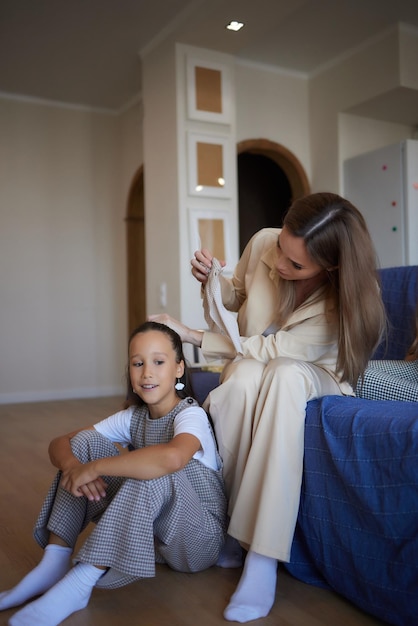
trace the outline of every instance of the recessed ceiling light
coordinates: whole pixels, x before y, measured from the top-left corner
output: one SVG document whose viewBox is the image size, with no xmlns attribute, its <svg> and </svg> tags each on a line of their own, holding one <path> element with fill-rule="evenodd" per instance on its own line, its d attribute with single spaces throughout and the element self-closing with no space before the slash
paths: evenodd
<svg viewBox="0 0 418 626">
<path fill-rule="evenodd" d="M 244 23 L 236 21 L 232 21 L 225 27 L 229 30 L 235 31 L 239 31 L 244 25 Z"/>
</svg>

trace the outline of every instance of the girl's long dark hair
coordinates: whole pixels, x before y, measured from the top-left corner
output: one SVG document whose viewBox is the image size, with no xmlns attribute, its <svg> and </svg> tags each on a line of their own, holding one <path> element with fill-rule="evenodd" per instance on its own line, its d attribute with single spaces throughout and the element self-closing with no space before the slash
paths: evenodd
<svg viewBox="0 0 418 626">
<path fill-rule="evenodd" d="M 132 340 L 136 335 L 152 331 L 160 332 L 166 335 L 170 340 L 176 356 L 176 363 L 183 361 L 185 366 L 183 376 L 180 380 L 185 386 L 183 390 L 175 390 L 178 397 L 182 399 L 188 397 L 194 397 L 191 381 L 191 377 L 189 373 L 187 363 L 183 351 L 183 347 L 181 339 L 177 332 L 176 332 L 164 324 L 152 321 L 147 321 L 133 330 L 129 338 L 128 347 L 128 352 Z M 126 370 L 127 390 L 125 408 L 132 405 L 143 406 L 145 403 L 133 390 L 129 372 L 129 363 Z"/>
</svg>

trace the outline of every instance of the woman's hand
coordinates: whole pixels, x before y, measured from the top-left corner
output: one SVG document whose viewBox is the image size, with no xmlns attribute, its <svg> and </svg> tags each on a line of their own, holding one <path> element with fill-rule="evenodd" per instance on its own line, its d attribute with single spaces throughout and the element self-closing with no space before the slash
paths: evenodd
<svg viewBox="0 0 418 626">
<path fill-rule="evenodd" d="M 156 314 L 148 317 L 148 320 L 160 323 L 166 325 L 176 332 L 177 332 L 180 337 L 182 342 L 191 344 L 200 347 L 202 342 L 202 338 L 203 332 L 199 330 L 195 330 L 188 327 L 177 320 L 173 318 L 167 314 Z"/>
<path fill-rule="evenodd" d="M 199 250 L 201 251 L 196 251 L 194 257 L 191 261 L 192 271 L 193 276 L 204 286 L 206 284 L 212 265 L 213 256 L 210 251 L 206 249 Z M 225 261 L 220 261 L 221 266 L 224 267 L 225 265 Z"/>
</svg>

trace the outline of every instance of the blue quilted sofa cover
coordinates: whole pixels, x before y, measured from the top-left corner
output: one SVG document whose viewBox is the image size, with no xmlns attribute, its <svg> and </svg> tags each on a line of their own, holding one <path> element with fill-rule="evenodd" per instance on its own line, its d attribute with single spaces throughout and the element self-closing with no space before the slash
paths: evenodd
<svg viewBox="0 0 418 626">
<path fill-rule="evenodd" d="M 292 548 L 291 563 L 284 565 L 293 576 L 307 583 L 334 590 L 365 611 L 385 622 L 399 626 L 418 625 L 418 402 L 374 401 L 348 397 L 326 396 L 308 403 L 305 431 L 304 472 L 298 521 Z M 414 336 L 415 311 L 418 300 L 418 266 L 380 269 L 383 296 L 389 320 L 388 340 L 377 349 L 374 358 L 402 359 Z M 194 371 L 192 380 L 197 398 L 202 402 L 210 390 L 218 384 L 219 375 L 213 372 Z"/>
</svg>

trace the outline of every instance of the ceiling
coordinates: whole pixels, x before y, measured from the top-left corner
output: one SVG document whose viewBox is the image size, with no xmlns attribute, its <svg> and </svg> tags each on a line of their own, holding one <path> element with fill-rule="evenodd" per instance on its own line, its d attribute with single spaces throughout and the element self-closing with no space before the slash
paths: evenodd
<svg viewBox="0 0 418 626">
<path fill-rule="evenodd" d="M 275 66 L 307 76 L 399 22 L 418 28 L 418 0 L 0 0 L 0 94 L 11 94 L 116 111 L 120 111 L 137 97 L 141 90 L 141 56 L 165 39 L 221 51 L 252 62 Z M 224 27 L 232 18 L 246 23 L 240 32 L 227 31 Z"/>
</svg>

